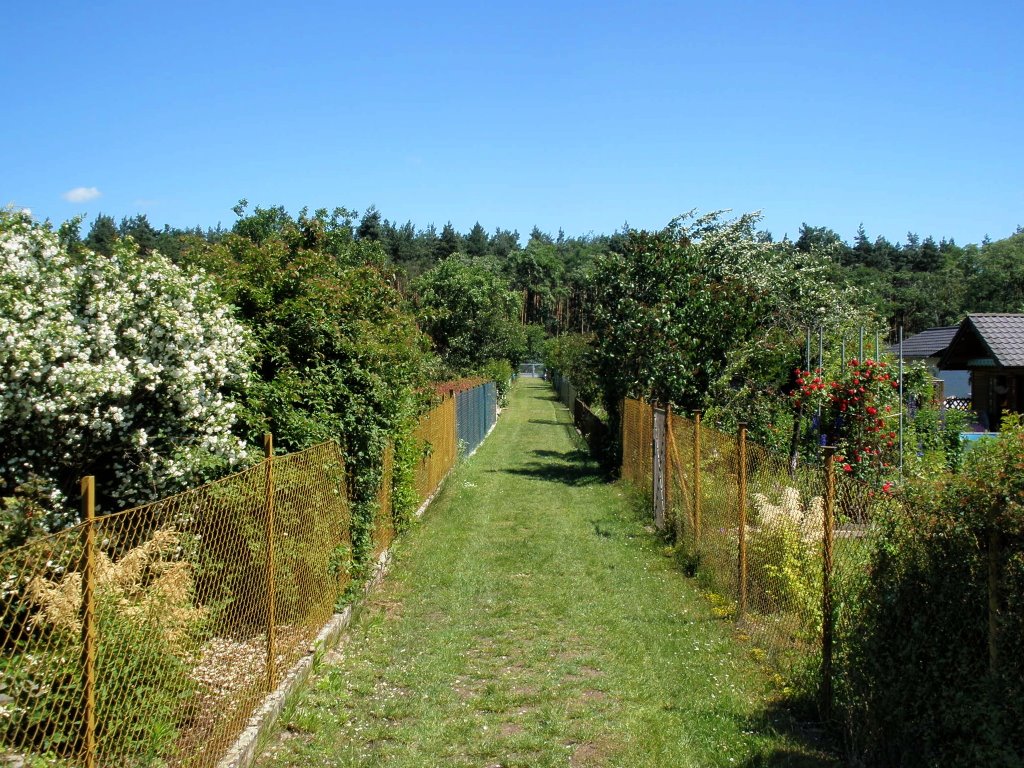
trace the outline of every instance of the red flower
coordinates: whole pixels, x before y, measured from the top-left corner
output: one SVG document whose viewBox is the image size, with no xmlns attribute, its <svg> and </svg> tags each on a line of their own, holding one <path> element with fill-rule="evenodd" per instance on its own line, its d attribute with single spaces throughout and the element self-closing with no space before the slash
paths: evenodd
<svg viewBox="0 0 1024 768">
<path fill-rule="evenodd" d="M 842 469 L 846 472 L 852 472 L 852 467 L 849 463 L 845 463 L 842 465 Z"/>
</svg>

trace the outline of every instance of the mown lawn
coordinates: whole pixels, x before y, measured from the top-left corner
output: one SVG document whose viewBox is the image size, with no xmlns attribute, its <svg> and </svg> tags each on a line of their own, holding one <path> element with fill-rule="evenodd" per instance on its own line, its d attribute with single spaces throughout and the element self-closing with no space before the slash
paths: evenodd
<svg viewBox="0 0 1024 768">
<path fill-rule="evenodd" d="M 279 732 L 262 757 L 260 766 L 658 766 L 835 765 L 772 715 L 775 693 L 767 675 L 731 637 L 729 625 L 715 618 L 692 584 L 673 567 L 620 488 L 604 483 L 580 446 L 567 415 L 543 382 L 523 380 L 492 435 L 449 481 L 446 491 L 397 548 L 395 564 L 383 587 L 367 602 L 343 646 L 323 661 L 314 684 L 287 709 Z"/>
</svg>

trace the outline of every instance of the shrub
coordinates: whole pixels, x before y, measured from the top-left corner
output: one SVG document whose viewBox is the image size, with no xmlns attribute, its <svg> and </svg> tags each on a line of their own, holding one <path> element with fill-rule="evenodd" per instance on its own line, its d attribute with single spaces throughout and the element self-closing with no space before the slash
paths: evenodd
<svg viewBox="0 0 1024 768">
<path fill-rule="evenodd" d="M 1024 432 L 1017 419 L 1008 419 L 998 440 L 984 441 L 966 456 L 962 474 L 910 484 L 902 508 L 878 516 L 879 536 L 870 567 L 837 646 L 837 693 L 854 756 L 868 764 L 911 766 L 950 765 L 1019 766 L 1024 758 L 1024 609 L 1020 599 L 1024 526 Z M 990 629 L 989 596 L 995 597 L 994 633 Z"/>
<path fill-rule="evenodd" d="M 503 406 L 507 405 L 509 392 L 512 382 L 513 368 L 507 359 L 496 359 L 490 361 L 481 368 L 480 373 L 482 378 L 495 382 L 499 403 Z"/>
<path fill-rule="evenodd" d="M 34 223 L 26 214 L 0 210 L 0 432 L 0 495 L 9 496 L 32 485 L 31 495 L 46 512 L 45 529 L 61 528 L 75 517 L 62 506 L 84 474 L 96 474 L 98 502 L 123 507 L 172 493 L 244 457 L 245 446 L 232 432 L 237 410 L 230 394 L 244 384 L 249 366 L 247 334 L 202 276 L 184 272 L 157 253 L 142 257 L 131 240 L 120 241 L 109 258 L 80 248 L 70 252 L 48 226 Z M 18 521 L 8 519 L 3 526 L 18 527 Z"/>
<path fill-rule="evenodd" d="M 252 437 L 269 428 L 279 449 L 292 452 L 332 438 L 342 445 L 349 474 L 353 555 L 358 569 L 371 550 L 372 522 L 383 474 L 381 459 L 388 441 L 397 439 L 416 407 L 414 390 L 426 383 L 427 343 L 394 286 L 394 275 L 378 242 L 353 240 L 349 225 L 323 212 L 292 218 L 280 208 L 260 209 L 246 216 L 242 203 L 235 210 L 241 216 L 233 232 L 214 244 L 200 244 L 184 257 L 210 271 L 223 297 L 238 307 L 256 342 L 255 376 L 245 403 L 245 418 Z"/>
<path fill-rule="evenodd" d="M 790 611 L 811 619 L 806 624 L 811 632 L 820 627 L 821 577 L 821 561 L 817 554 L 821 542 L 824 506 L 821 497 L 814 497 L 805 508 L 801 505 L 798 489 L 787 487 L 782 490 L 780 504 L 772 504 L 764 494 L 755 493 L 752 497 L 756 528 L 751 532 L 748 561 L 753 603 L 763 612 Z"/>
<path fill-rule="evenodd" d="M 96 664 L 97 744 L 104 761 L 125 765 L 148 765 L 151 759 L 169 755 L 181 725 L 190 717 L 189 705 L 199 687 L 189 676 L 189 663 L 207 614 L 191 603 L 192 580 L 190 564 L 174 559 L 182 541 L 172 529 L 158 530 L 145 544 L 128 551 L 115 562 L 99 551 L 96 571 L 97 660 Z M 34 610 L 29 622 L 30 634 L 1 658 L 4 701 L 0 715 L 6 722 L 1 730 L 5 746 L 64 756 L 76 756 L 82 747 L 83 695 L 81 675 L 81 629 L 82 573 L 73 571 L 54 578 L 34 577 L 23 594 Z"/>
</svg>

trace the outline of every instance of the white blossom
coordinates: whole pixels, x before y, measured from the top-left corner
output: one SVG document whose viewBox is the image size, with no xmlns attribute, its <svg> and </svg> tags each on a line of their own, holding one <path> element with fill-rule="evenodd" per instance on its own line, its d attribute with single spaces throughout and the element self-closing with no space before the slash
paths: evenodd
<svg viewBox="0 0 1024 768">
<path fill-rule="evenodd" d="M 50 227 L 33 222 L 27 214 L 0 209 L 0 428 L 4 437 L 0 450 L 0 491 L 6 493 L 34 476 L 52 479 L 55 488 L 79 467 L 87 466 L 97 457 L 110 457 L 112 477 L 98 478 L 120 505 L 131 505 L 178 489 L 192 477 L 198 464 L 212 454 L 234 463 L 244 456 L 247 448 L 232 432 L 238 407 L 223 393 L 239 389 L 249 369 L 249 343 L 246 332 L 203 277 L 186 274 L 159 253 L 141 257 L 129 239 L 119 244 L 111 258 L 84 250 L 68 253 Z"/>
</svg>

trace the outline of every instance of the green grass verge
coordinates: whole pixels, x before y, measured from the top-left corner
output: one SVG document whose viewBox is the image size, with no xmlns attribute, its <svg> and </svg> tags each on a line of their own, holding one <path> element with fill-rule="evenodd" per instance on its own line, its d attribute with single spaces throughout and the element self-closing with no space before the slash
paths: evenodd
<svg viewBox="0 0 1024 768">
<path fill-rule="evenodd" d="M 520 381 L 494 434 L 456 473 L 422 521 L 399 543 L 392 573 L 361 611 L 345 645 L 323 660 L 313 686 L 288 706 L 279 732 L 261 759 L 260 766 L 603 766 L 745 766 L 834 764 L 774 715 L 774 684 L 680 573 L 618 487 L 604 483 L 569 424 L 569 415 L 542 382 Z"/>
</svg>

